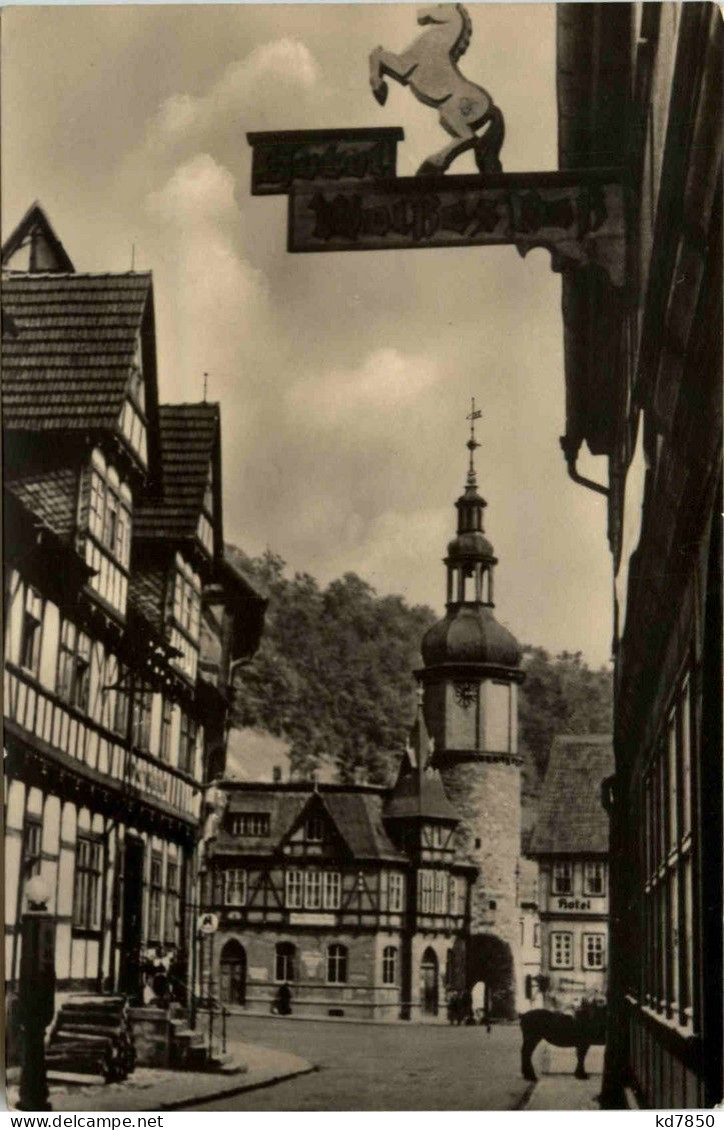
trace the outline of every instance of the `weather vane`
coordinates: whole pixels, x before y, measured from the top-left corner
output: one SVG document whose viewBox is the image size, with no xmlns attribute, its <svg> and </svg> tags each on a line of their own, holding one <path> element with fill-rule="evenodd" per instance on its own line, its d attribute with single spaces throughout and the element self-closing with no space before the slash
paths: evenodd
<svg viewBox="0 0 724 1130">
<path fill-rule="evenodd" d="M 475 434 L 475 420 L 482 418 L 482 410 L 475 409 L 475 400 L 473 396 L 471 399 L 471 411 L 466 417 L 470 422 L 470 437 L 466 445 L 470 452 L 470 461 L 468 473 L 468 485 L 476 486 L 476 479 L 474 465 L 474 451 L 481 445 L 476 441 Z"/>
</svg>

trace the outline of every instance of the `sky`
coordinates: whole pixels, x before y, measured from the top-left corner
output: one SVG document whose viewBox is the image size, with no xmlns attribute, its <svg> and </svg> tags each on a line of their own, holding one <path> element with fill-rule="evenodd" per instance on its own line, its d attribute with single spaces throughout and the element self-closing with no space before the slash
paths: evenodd
<svg viewBox="0 0 724 1130">
<path fill-rule="evenodd" d="M 444 612 L 444 557 L 466 471 L 470 397 L 482 408 L 477 464 L 480 489 L 487 500 L 486 531 L 497 552 L 496 614 L 522 642 L 582 653 L 594 666 L 608 662 L 612 632 L 611 577 L 604 498 L 569 481 L 558 440 L 565 427 L 560 281 L 543 249 L 521 259 L 513 247 L 296 255 L 286 253 L 286 199 L 250 196 L 249 130 L 402 126 L 406 137 L 398 147 L 398 174 L 409 175 L 445 141 L 434 112 L 392 81 L 386 107 L 377 106 L 368 86 L 368 54 L 378 43 L 398 53 L 418 34 L 413 5 L 382 4 L 66 7 L 5 9 L 2 44 L 3 236 L 7 236 L 33 200 L 40 200 L 78 271 L 153 271 L 161 401 L 200 401 L 207 371 L 210 399 L 221 403 L 225 537 L 254 557 L 269 548 L 324 583 L 350 570 L 377 588 Z M 458 67 L 490 92 L 506 119 L 505 172 L 556 168 L 555 19 L 551 4 L 469 4 L 474 36 Z M 605 482 L 605 463 L 590 456 L 579 461 L 579 471 Z M 450 171 L 474 172 L 468 153 Z"/>
</svg>

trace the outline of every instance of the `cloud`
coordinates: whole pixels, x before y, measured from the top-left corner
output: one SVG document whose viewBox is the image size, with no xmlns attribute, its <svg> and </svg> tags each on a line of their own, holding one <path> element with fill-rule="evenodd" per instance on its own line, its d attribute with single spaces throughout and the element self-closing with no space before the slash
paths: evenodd
<svg viewBox="0 0 724 1130">
<path fill-rule="evenodd" d="M 276 114 L 283 113 L 285 128 L 293 128 L 295 124 L 307 121 L 310 113 L 328 94 L 319 65 L 305 44 L 298 39 L 283 38 L 256 46 L 246 57 L 229 63 L 202 94 L 177 93 L 164 100 L 148 126 L 146 147 L 157 152 L 159 147 L 172 150 L 183 145 L 193 147 L 214 137 L 222 144 L 231 132 L 237 146 L 243 145 L 243 131 L 247 128 L 271 128 Z"/>
</svg>

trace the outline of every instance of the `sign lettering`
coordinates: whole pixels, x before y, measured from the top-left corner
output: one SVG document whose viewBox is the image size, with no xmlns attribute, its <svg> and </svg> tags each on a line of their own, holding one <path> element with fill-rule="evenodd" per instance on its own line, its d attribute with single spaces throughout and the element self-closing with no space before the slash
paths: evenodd
<svg viewBox="0 0 724 1130">
<path fill-rule="evenodd" d="M 253 149 L 252 174 L 252 195 L 286 194 L 293 182 L 316 183 L 340 182 L 348 180 L 360 182 L 395 177 L 397 143 L 405 136 L 399 127 L 378 129 L 295 131 L 251 133 L 246 136 Z"/>
<path fill-rule="evenodd" d="M 498 174 L 483 178 L 479 176 L 417 177 L 362 184 L 308 185 L 295 181 L 290 196 L 289 250 L 293 252 L 371 250 L 513 244 L 523 254 L 536 246 L 548 247 L 552 251 L 554 268 L 597 263 L 606 269 L 614 285 L 624 284 L 624 205 L 622 184 L 592 176 L 586 182 L 579 173 L 574 183 L 566 173 Z"/>
</svg>

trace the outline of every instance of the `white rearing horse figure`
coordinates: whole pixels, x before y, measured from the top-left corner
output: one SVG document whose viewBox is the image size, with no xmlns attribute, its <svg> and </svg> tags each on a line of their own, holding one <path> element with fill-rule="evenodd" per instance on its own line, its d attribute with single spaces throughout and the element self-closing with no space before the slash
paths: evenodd
<svg viewBox="0 0 724 1130">
<path fill-rule="evenodd" d="M 502 172 L 499 156 L 505 133 L 503 114 L 484 89 L 466 79 L 458 70 L 457 62 L 467 49 L 472 33 L 471 20 L 465 7 L 458 3 L 442 3 L 418 10 L 417 23 L 427 28 L 402 54 L 396 55 L 379 47 L 370 54 L 370 82 L 374 96 L 382 106 L 386 101 L 388 88 L 383 76 L 387 75 L 404 85 L 409 85 L 418 100 L 439 110 L 439 120 L 444 129 L 456 140 L 427 159 L 420 168 L 417 175 L 438 175 L 444 172 L 458 155 L 467 150 L 474 149 L 476 163 L 481 173 Z M 489 127 L 481 137 L 476 130 L 485 125 Z"/>
</svg>

